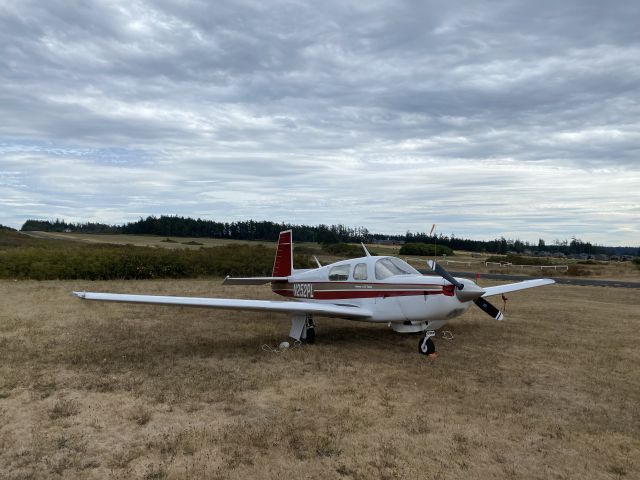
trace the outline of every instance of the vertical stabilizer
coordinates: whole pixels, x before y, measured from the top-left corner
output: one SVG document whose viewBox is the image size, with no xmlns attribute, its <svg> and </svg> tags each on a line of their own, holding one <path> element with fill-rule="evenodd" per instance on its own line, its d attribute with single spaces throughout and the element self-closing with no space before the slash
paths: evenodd
<svg viewBox="0 0 640 480">
<path fill-rule="evenodd" d="M 274 264 L 272 276 L 275 277 L 287 277 L 293 274 L 293 251 L 292 230 L 288 230 L 286 231 L 280 232 Z"/>
</svg>

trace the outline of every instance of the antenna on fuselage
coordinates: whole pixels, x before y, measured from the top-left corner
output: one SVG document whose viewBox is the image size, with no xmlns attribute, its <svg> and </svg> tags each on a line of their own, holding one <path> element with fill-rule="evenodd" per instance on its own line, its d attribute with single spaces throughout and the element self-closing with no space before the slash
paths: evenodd
<svg viewBox="0 0 640 480">
<path fill-rule="evenodd" d="M 434 258 L 433 262 L 435 263 L 437 258 L 437 235 L 438 234 L 434 235 Z M 436 228 L 436 224 L 432 224 L 432 227 L 429 235 L 431 236 Z"/>
<path fill-rule="evenodd" d="M 318 266 L 318 268 L 321 268 L 322 266 L 320 262 L 315 255 L 313 257 L 315 261 Z"/>
<path fill-rule="evenodd" d="M 365 253 L 367 257 L 370 257 L 371 255 L 367 248 L 366 247 L 362 241 L 361 244 L 361 245 L 364 250 Z"/>
</svg>

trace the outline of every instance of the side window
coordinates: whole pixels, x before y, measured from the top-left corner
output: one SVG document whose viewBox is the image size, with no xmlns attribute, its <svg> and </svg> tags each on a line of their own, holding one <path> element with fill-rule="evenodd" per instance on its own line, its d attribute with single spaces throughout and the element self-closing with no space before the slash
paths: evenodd
<svg viewBox="0 0 640 480">
<path fill-rule="evenodd" d="M 354 270 L 353 275 L 354 280 L 367 280 L 368 276 L 367 275 L 367 265 L 364 263 L 360 263 L 355 266 Z"/>
<path fill-rule="evenodd" d="M 350 264 L 345 264 L 343 265 L 334 266 L 334 267 L 330 269 L 329 274 L 329 280 L 334 281 L 343 281 L 348 280 L 350 268 Z"/>
</svg>

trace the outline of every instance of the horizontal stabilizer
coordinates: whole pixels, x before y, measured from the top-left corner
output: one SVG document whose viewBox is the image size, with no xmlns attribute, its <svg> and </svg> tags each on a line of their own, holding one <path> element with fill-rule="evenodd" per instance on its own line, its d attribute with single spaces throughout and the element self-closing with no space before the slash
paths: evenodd
<svg viewBox="0 0 640 480">
<path fill-rule="evenodd" d="M 490 287 L 481 287 L 486 291 L 481 297 L 486 297 L 510 292 L 525 289 L 537 287 L 556 283 L 551 279 L 536 279 L 534 280 L 528 280 L 520 282 Z"/>
<path fill-rule="evenodd" d="M 310 314 L 332 317 L 359 319 L 371 318 L 371 314 L 368 310 L 355 306 L 329 304 L 306 302 L 233 299 L 163 296 L 86 292 L 73 292 L 77 297 L 87 300 L 163 305 L 168 306 L 182 306 L 238 310 L 270 311 L 274 312 Z"/>
<path fill-rule="evenodd" d="M 277 281 L 287 281 L 287 277 L 231 277 L 227 276 L 222 283 L 225 285 L 261 285 L 272 282 Z"/>
</svg>

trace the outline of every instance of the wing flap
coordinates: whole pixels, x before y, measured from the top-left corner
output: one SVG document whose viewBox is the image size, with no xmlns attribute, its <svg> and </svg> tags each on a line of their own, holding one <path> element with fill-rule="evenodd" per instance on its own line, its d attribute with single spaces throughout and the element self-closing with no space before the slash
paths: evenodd
<svg viewBox="0 0 640 480">
<path fill-rule="evenodd" d="M 270 311 L 288 313 L 306 313 L 332 317 L 359 319 L 371 318 L 371 314 L 368 310 L 355 306 L 327 304 L 307 302 L 256 300 L 209 298 L 144 295 L 86 292 L 73 292 L 77 297 L 87 300 L 145 304 L 184 306 L 236 310 Z"/>
<path fill-rule="evenodd" d="M 534 280 L 528 280 L 520 282 L 490 287 L 482 287 L 485 292 L 481 297 L 486 297 L 519 290 L 537 287 L 556 283 L 551 279 L 536 279 Z"/>
</svg>

